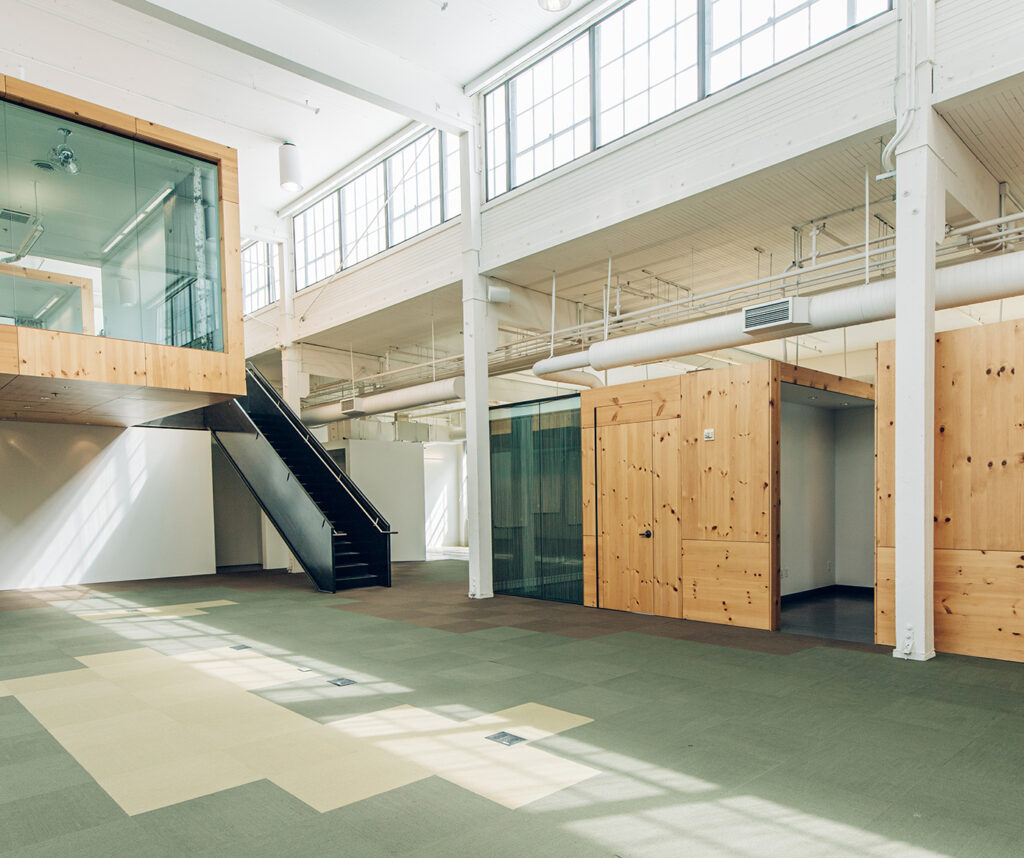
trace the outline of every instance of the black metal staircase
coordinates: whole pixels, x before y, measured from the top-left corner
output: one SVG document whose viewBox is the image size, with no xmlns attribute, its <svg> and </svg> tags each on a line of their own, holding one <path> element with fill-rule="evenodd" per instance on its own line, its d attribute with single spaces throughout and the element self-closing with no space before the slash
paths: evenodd
<svg viewBox="0 0 1024 858">
<path fill-rule="evenodd" d="M 363 586 L 391 586 L 390 525 L 344 472 L 255 367 L 247 363 L 247 396 L 206 409 L 205 421 L 212 434 L 316 586 L 327 592 Z"/>
</svg>

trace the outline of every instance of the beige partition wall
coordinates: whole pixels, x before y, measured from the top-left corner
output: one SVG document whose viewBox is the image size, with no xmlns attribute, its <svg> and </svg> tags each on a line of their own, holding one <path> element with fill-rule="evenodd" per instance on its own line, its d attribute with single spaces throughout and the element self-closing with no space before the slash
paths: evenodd
<svg viewBox="0 0 1024 858">
<path fill-rule="evenodd" d="M 875 396 L 872 385 L 772 361 L 585 391 L 581 394 L 584 542 L 584 603 L 593 606 L 764 629 L 779 628 L 780 384 L 786 382 L 866 398 Z"/>
<path fill-rule="evenodd" d="M 940 651 L 1024 662 L 1024 321 L 1011 321 L 941 333 L 936 336 L 935 445 L 935 648 Z M 890 341 L 877 347 L 876 452 L 876 642 L 895 646 L 894 607 L 894 346 Z"/>
<path fill-rule="evenodd" d="M 60 283 L 83 289 L 83 333 L 69 333 L 35 328 L 0 325 L 0 419 L 20 419 L 122 426 L 137 424 L 220 401 L 245 393 L 237 160 L 236 150 L 16 79 L 0 75 L 0 99 L 177 152 L 217 165 L 224 350 L 211 351 L 92 336 L 92 284 L 83 278 L 63 277 Z M 12 271 L 6 266 L 8 275 L 40 279 L 42 272 Z"/>
<path fill-rule="evenodd" d="M 778 364 L 767 362 L 585 391 L 581 394 L 584 485 L 584 602 L 588 605 L 674 617 L 768 629 L 778 627 Z"/>
<path fill-rule="evenodd" d="M 779 624 L 778 555 L 779 395 L 778 364 L 768 361 L 720 370 L 687 374 L 682 377 L 684 439 L 682 477 L 683 512 L 682 545 L 685 591 L 685 618 L 774 630 Z"/>
</svg>

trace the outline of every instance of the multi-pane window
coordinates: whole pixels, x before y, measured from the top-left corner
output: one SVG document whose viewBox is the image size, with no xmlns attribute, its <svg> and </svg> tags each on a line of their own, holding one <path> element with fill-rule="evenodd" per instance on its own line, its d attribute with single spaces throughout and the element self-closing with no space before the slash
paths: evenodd
<svg viewBox="0 0 1024 858">
<path fill-rule="evenodd" d="M 886 10 L 890 6 L 886 0 L 752 0 L 710 0 L 709 7 L 707 40 L 708 62 L 707 92 L 714 92 L 774 64 Z"/>
<path fill-rule="evenodd" d="M 892 0 L 631 0 L 561 47 L 484 95 L 487 195 L 490 199 L 679 109 L 892 8 Z"/>
<path fill-rule="evenodd" d="M 599 23 L 596 28 L 596 65 L 598 72 L 598 146 L 609 142 L 698 100 L 697 15 L 697 0 L 636 0 Z"/>
<path fill-rule="evenodd" d="M 585 35 L 565 45 L 510 80 L 508 86 L 509 112 L 513 129 L 512 186 L 522 184 L 576 158 L 591 150 L 590 63 L 589 38 Z"/>
<path fill-rule="evenodd" d="M 279 257 L 278 244 L 258 241 L 250 244 L 241 251 L 243 290 L 243 309 L 245 314 L 249 314 L 276 301 L 278 297 L 278 289 L 277 282 L 279 266 Z"/>
<path fill-rule="evenodd" d="M 461 210 L 460 144 L 457 136 L 432 129 L 294 217 L 296 288 L 302 289 L 460 214 Z"/>
<path fill-rule="evenodd" d="M 384 166 L 382 162 L 341 188 L 342 210 L 342 232 L 343 240 L 342 259 L 345 266 L 354 264 L 382 251 L 387 246 L 385 202 L 386 198 Z"/>
<path fill-rule="evenodd" d="M 508 190 L 508 163 L 507 154 L 508 148 L 506 106 L 506 86 L 503 85 L 488 93 L 484 98 L 486 159 L 487 169 L 487 194 L 490 199 Z"/>
<path fill-rule="evenodd" d="M 322 280 L 338 271 L 341 267 L 340 227 L 339 220 L 339 195 L 335 193 L 314 204 L 296 216 L 294 220 L 296 280 L 296 289 L 302 289 Z"/>
<path fill-rule="evenodd" d="M 447 220 L 461 214 L 461 178 L 460 155 L 460 142 L 458 136 L 450 133 L 442 133 L 442 161 L 444 194 L 443 219 Z"/>
<path fill-rule="evenodd" d="M 441 222 L 440 146 L 436 131 L 432 131 L 402 149 L 386 161 L 388 192 L 389 244 L 394 245 L 420 233 Z"/>
</svg>

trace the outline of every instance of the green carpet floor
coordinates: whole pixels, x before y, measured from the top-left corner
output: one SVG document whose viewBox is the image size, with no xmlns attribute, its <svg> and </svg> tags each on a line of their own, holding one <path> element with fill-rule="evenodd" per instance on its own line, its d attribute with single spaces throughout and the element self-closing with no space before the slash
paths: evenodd
<svg viewBox="0 0 1024 858">
<path fill-rule="evenodd" d="M 924 664 L 900 662 L 887 655 L 821 646 L 789 654 L 773 654 L 628 631 L 583 640 L 508 626 L 457 633 L 331 608 L 360 595 L 325 596 L 294 587 L 245 590 L 212 585 L 186 589 L 167 581 L 108 592 L 89 601 L 93 608 L 151 606 L 222 599 L 238 602 L 197 617 L 158 620 L 135 616 L 93 623 L 75 617 L 84 601 L 0 611 L 0 680 L 81 668 L 75 656 L 146 646 L 168 654 L 243 643 L 274 657 L 314 663 L 363 677 L 357 685 L 339 689 L 316 678 L 253 692 L 312 719 L 325 721 L 409 703 L 461 720 L 531 701 L 591 717 L 593 722 L 541 741 L 540 746 L 600 770 L 599 776 L 514 812 L 435 777 L 322 815 L 265 780 L 130 818 L 14 697 L 0 697 L 0 854 L 7 856 L 541 856 L 966 856 L 1024 856 L 1024 665 L 946 655 Z M 460 574 L 461 563 L 417 566 L 427 580 L 450 581 Z"/>
</svg>

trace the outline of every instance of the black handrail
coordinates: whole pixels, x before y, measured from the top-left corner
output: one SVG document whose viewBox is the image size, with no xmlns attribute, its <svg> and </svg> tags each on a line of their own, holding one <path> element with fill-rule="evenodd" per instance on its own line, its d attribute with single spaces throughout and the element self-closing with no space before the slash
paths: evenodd
<svg viewBox="0 0 1024 858">
<path fill-rule="evenodd" d="M 350 478 L 344 472 L 333 458 L 324 454 L 324 450 L 320 443 L 289 407 L 284 407 L 280 396 L 270 383 L 251 362 L 246 362 L 247 373 L 259 386 L 281 415 L 297 430 L 311 452 L 325 465 L 348 495 L 381 534 L 394 534 L 388 522 Z"/>
</svg>

